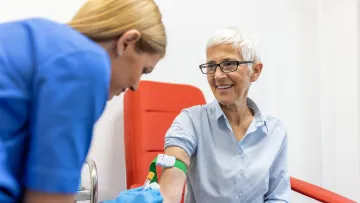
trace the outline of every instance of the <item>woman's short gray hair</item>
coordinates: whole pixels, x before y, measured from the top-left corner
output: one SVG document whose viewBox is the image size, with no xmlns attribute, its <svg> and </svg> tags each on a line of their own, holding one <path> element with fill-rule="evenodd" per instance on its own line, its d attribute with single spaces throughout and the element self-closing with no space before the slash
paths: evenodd
<svg viewBox="0 0 360 203">
<path fill-rule="evenodd" d="M 243 60 L 248 61 L 260 62 L 260 58 L 258 52 L 256 48 L 256 42 L 251 38 L 247 36 L 238 29 L 234 27 L 229 27 L 216 31 L 214 35 L 210 37 L 207 43 L 206 47 L 207 49 L 214 46 L 228 44 L 232 44 L 232 45 L 237 52 L 242 56 Z"/>
</svg>

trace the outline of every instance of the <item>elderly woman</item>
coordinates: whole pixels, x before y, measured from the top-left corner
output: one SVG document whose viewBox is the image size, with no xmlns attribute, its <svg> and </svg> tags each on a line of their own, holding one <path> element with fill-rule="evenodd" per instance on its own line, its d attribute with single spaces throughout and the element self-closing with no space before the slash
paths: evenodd
<svg viewBox="0 0 360 203">
<path fill-rule="evenodd" d="M 175 167 L 164 169 L 160 182 L 161 192 L 164 197 L 164 202 L 180 202 L 183 186 L 186 178 L 187 188 L 185 203 L 203 202 L 212 203 L 244 202 L 249 203 L 272 202 L 289 202 L 290 190 L 290 184 L 287 166 L 287 134 L 285 126 L 278 118 L 263 114 L 254 101 L 247 97 L 250 85 L 258 79 L 263 67 L 253 41 L 242 34 L 235 28 L 228 28 L 218 32 L 208 40 L 206 51 L 207 62 L 200 65 L 201 72 L 206 75 L 210 87 L 216 99 L 206 105 L 196 106 L 183 110 L 177 117 L 166 134 L 165 141 L 165 153 L 184 163 L 187 167 L 187 174 Z"/>
</svg>

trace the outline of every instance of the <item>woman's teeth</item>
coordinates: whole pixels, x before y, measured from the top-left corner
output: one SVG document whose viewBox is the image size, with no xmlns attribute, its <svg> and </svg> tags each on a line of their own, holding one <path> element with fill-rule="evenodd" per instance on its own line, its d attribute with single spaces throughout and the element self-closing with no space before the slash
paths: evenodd
<svg viewBox="0 0 360 203">
<path fill-rule="evenodd" d="M 215 86 L 219 89 L 227 89 L 233 86 L 231 85 L 223 85 L 221 86 Z"/>
</svg>

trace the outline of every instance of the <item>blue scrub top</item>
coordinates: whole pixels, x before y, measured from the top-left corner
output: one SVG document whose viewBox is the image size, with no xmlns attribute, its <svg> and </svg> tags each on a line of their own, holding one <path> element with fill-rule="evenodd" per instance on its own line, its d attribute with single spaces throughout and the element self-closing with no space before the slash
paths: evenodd
<svg viewBox="0 0 360 203">
<path fill-rule="evenodd" d="M 109 58 L 105 50 L 84 36 L 66 25 L 39 18 L 34 18 L 0 24 L 0 202 L 17 202 L 22 200 L 22 196 L 25 189 L 43 192 L 71 194 L 77 191 L 81 175 L 81 170 L 90 146 L 94 124 L 103 111 L 108 97 L 111 67 Z"/>
</svg>

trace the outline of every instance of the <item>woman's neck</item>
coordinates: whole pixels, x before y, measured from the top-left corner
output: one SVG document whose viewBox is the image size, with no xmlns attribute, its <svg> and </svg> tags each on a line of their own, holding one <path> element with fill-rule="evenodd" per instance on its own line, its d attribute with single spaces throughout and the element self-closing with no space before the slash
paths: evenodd
<svg viewBox="0 0 360 203">
<path fill-rule="evenodd" d="M 235 104 L 226 105 L 220 104 L 220 105 L 230 124 L 239 125 L 245 122 L 249 117 L 253 117 L 253 111 L 248 107 L 246 102 L 246 98 L 233 103 Z"/>
</svg>

